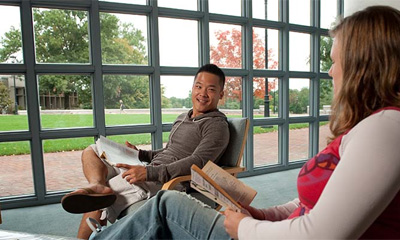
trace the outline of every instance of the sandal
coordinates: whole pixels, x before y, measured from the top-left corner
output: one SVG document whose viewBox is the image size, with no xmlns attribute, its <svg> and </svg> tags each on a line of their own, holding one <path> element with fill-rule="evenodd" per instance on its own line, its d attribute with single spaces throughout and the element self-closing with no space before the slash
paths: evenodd
<svg viewBox="0 0 400 240">
<path fill-rule="evenodd" d="M 73 192 L 66 195 L 61 199 L 62 206 L 67 212 L 74 213 L 84 213 L 93 211 L 105 208 L 113 204 L 117 198 L 114 193 L 95 193 L 92 189 L 88 188 L 81 188 L 87 193 L 77 192 Z"/>
</svg>

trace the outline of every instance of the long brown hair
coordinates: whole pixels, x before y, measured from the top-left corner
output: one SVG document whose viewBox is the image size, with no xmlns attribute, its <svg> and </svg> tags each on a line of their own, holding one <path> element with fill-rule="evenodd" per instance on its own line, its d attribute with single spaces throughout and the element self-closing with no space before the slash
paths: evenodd
<svg viewBox="0 0 400 240">
<path fill-rule="evenodd" d="M 370 115 L 375 111 L 381 108 L 389 106 L 395 106 L 400 107 L 400 11 L 390 7 L 384 6 L 373 6 L 365 9 L 345 18 L 330 32 L 332 37 L 337 37 L 341 46 L 341 60 L 343 72 L 343 79 L 340 90 L 337 91 L 332 104 L 332 114 L 330 120 L 330 128 L 333 135 L 331 140 L 349 130 L 362 120 Z"/>
</svg>

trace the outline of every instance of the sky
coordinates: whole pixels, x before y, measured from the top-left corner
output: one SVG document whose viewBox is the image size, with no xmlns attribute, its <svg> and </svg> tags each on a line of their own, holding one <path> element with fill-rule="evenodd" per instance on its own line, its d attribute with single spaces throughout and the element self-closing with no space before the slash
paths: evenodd
<svg viewBox="0 0 400 240">
<path fill-rule="evenodd" d="M 197 44 L 198 34 L 196 21 L 188 20 L 165 18 L 159 18 L 160 56 L 160 64 L 163 66 L 185 66 L 198 67 L 198 48 Z M 290 70 L 301 71 L 305 71 L 309 70 L 308 59 L 310 52 L 310 40 L 309 35 L 298 33 L 291 33 L 288 39 L 296 39 L 296 41 L 289 41 L 289 49 L 296 49 L 296 51 L 289 51 L 290 55 L 289 64 Z M 193 82 L 193 76 L 161 76 L 161 82 L 165 88 L 165 93 L 166 97 L 171 97 L 186 98 Z M 290 2 L 290 17 L 289 21 L 296 24 L 309 25 L 310 19 L 309 0 L 296 0 Z M 0 37 L 9 30 L 11 26 L 19 27 L 20 15 L 18 7 L 1 6 L 0 9 Z M 210 12 L 240 16 L 241 11 L 240 0 L 209 0 L 209 6 Z M 159 0 L 158 5 L 162 7 L 172 7 L 192 10 L 196 10 L 196 0 Z M 336 6 L 336 1 L 332 1 L 322 0 L 321 15 L 332 17 L 324 18 L 322 25 L 328 29 L 330 22 L 334 22 L 334 17 Z M 142 29 L 143 34 L 147 36 L 146 19 L 144 16 L 135 16 L 124 14 L 116 14 L 122 22 L 132 22 L 136 28 Z M 253 16 L 256 18 L 265 18 L 264 0 L 253 0 Z M 268 19 L 277 21 L 278 17 L 278 13 L 277 8 L 278 0 L 268 0 Z M 268 43 L 270 48 L 276 53 L 278 52 L 278 39 L 277 34 L 269 34 Z M 233 25 L 210 23 L 210 33 L 212 33 L 217 30 L 231 30 Z M 301 89 L 303 87 L 308 85 L 308 81 L 294 79 L 290 84 L 291 88 Z M 121 2 L 141 4 L 145 4 L 145 0 L 107 0 L 114 2 Z M 217 44 L 214 34 L 210 34 L 210 44 L 212 46 Z M 263 32 L 260 28 L 255 31 Z"/>
</svg>

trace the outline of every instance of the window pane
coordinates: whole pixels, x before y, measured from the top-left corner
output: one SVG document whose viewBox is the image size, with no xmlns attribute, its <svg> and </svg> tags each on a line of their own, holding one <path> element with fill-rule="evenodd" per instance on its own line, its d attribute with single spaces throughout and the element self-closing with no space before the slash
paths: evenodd
<svg viewBox="0 0 400 240">
<path fill-rule="evenodd" d="M 311 0 L 296 0 L 294 1 L 289 1 L 289 22 L 291 23 L 310 26 L 311 20 L 311 15 L 310 11 L 311 7 L 310 4 Z"/>
<path fill-rule="evenodd" d="M 254 129 L 254 166 L 257 167 L 275 164 L 278 164 L 279 160 L 278 133 L 278 126 L 255 126 Z"/>
<path fill-rule="evenodd" d="M 210 23 L 210 62 L 219 66 L 219 67 L 232 68 L 242 68 L 242 39 L 241 26 L 235 25 L 224 24 L 214 23 Z"/>
<path fill-rule="evenodd" d="M 0 75 L 0 131 L 27 130 L 28 130 L 28 123 L 26 107 L 26 98 L 25 83 L 25 79 L 23 75 Z"/>
<path fill-rule="evenodd" d="M 146 0 L 98 0 L 101 1 L 109 2 L 122 3 L 135 4 L 146 5 Z"/>
<path fill-rule="evenodd" d="M 196 11 L 197 9 L 197 1 L 195 0 L 173 0 L 175 1 L 167 0 L 158 0 L 158 6 L 161 7 L 175 8 L 179 9 L 192 10 Z"/>
<path fill-rule="evenodd" d="M 333 43 L 333 39 L 330 37 L 328 37 L 322 36 L 320 40 L 320 71 L 323 72 L 328 72 L 332 64 L 332 61 L 330 57 L 331 49 Z"/>
<path fill-rule="evenodd" d="M 309 115 L 310 113 L 309 109 L 310 95 L 310 80 L 308 79 L 297 79 L 291 78 L 293 79 L 289 79 L 289 116 Z"/>
<path fill-rule="evenodd" d="M 264 19 L 275 21 L 279 21 L 279 1 L 277 0 L 267 0 L 269 1 L 263 0 L 253 0 L 252 3 L 253 18 Z"/>
<path fill-rule="evenodd" d="M 261 28 L 253 28 L 253 69 L 278 69 L 279 65 L 279 39 L 278 30 L 265 29 Z M 268 55 L 268 58 L 265 56 Z"/>
<path fill-rule="evenodd" d="M 311 41 L 310 34 L 299 33 L 295 32 L 290 32 L 289 35 L 289 63 L 290 71 L 310 71 L 310 47 Z"/>
<path fill-rule="evenodd" d="M 102 59 L 104 64 L 125 64 L 148 65 L 147 42 L 148 37 L 147 32 L 147 20 L 146 16 L 142 16 L 126 14 L 100 13 Z"/>
<path fill-rule="evenodd" d="M 309 157 L 309 124 L 307 123 L 299 123 L 295 124 L 290 124 L 289 127 L 289 162 L 308 159 Z"/>
<path fill-rule="evenodd" d="M 94 138 L 90 137 L 84 138 L 74 138 L 51 140 L 44 140 L 43 143 L 45 175 L 46 179 L 46 191 L 49 192 L 54 191 L 74 189 L 86 186 L 87 185 L 87 181 L 83 173 L 82 168 L 81 157 L 83 149 L 94 143 Z"/>
<path fill-rule="evenodd" d="M 0 55 L 1 63 L 23 62 L 22 42 L 20 18 L 20 8 L 12 6 L 0 6 L 0 41 Z"/>
<path fill-rule="evenodd" d="M 320 122 L 319 131 L 319 152 L 323 150 L 327 145 L 327 138 L 331 136 L 331 132 L 329 128 L 329 122 Z"/>
<path fill-rule="evenodd" d="M 279 79 L 275 78 L 253 78 L 253 92 L 254 106 L 253 110 L 254 118 L 271 117 L 278 117 L 278 105 L 279 93 L 278 89 L 279 85 Z M 267 91 L 268 94 L 266 94 L 266 89 Z M 267 86 L 266 84 L 267 81 Z"/>
<path fill-rule="evenodd" d="M 160 59 L 160 64 L 163 66 L 186 66 L 195 67 L 199 66 L 198 59 L 198 21 L 167 18 L 159 18 L 159 23 Z"/>
<path fill-rule="evenodd" d="M 71 10 L 52 9 L 34 8 L 33 11 L 35 43 L 36 57 L 36 62 L 41 63 L 89 63 L 89 43 L 88 20 L 88 13 L 83 11 Z"/>
<path fill-rule="evenodd" d="M 333 83 L 332 79 L 321 79 L 320 82 L 320 105 L 319 107 L 320 111 L 320 115 L 330 115 L 331 111 L 331 104 L 333 97 Z"/>
<path fill-rule="evenodd" d="M 241 0 L 210 0 L 208 1 L 209 7 L 209 12 L 211 13 L 215 13 L 229 15 L 241 16 Z"/>
<path fill-rule="evenodd" d="M 104 101 L 105 107 L 105 115 L 106 125 L 126 125 L 137 124 L 150 123 L 150 101 L 149 78 L 148 76 L 122 75 L 104 75 L 103 80 Z"/>
<path fill-rule="evenodd" d="M 177 116 L 184 112 L 187 112 L 192 106 L 191 94 L 194 78 L 194 76 L 161 76 L 162 102 L 162 122 L 173 122 Z"/>
<path fill-rule="evenodd" d="M 242 78 L 240 77 L 226 77 L 224 91 L 224 97 L 219 101 L 218 108 L 229 117 L 241 117 L 242 115 Z"/>
<path fill-rule="evenodd" d="M 0 166 L 1 164 L 0 173 L 0 198 L 5 197 L 19 195 L 34 194 L 33 182 L 32 165 L 30 150 L 30 146 L 28 141 L 20 141 L 18 142 L 0 142 Z"/>
<path fill-rule="evenodd" d="M 320 3 L 321 5 L 321 28 L 331 29 L 333 23 L 335 22 L 337 14 L 337 1 L 333 0 L 327 1 L 322 0 Z"/>
<path fill-rule="evenodd" d="M 93 127 L 93 121 L 92 98 L 91 84 L 91 80 L 90 76 L 80 75 L 41 75 L 39 78 L 39 95 L 41 111 L 40 110 L 42 128 L 61 128 L 84 127 Z"/>
</svg>

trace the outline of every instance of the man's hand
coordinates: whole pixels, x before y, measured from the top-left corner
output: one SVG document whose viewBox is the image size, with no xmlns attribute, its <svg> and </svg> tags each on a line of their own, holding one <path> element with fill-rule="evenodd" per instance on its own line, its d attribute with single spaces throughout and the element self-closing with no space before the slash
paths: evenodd
<svg viewBox="0 0 400 240">
<path fill-rule="evenodd" d="M 123 178 L 131 184 L 138 182 L 144 181 L 146 180 L 147 172 L 146 167 L 144 166 L 131 165 L 125 164 L 119 164 L 121 163 L 115 165 L 117 166 L 115 167 L 128 169 L 122 175 Z"/>
<path fill-rule="evenodd" d="M 138 148 L 134 145 L 127 141 L 125 141 L 125 144 L 126 146 L 135 150 L 138 150 Z"/>
<path fill-rule="evenodd" d="M 225 217 L 224 224 L 226 232 L 233 238 L 236 239 L 238 239 L 238 229 L 240 221 L 244 218 L 250 216 L 247 211 L 242 211 L 246 213 L 242 213 L 236 212 L 229 208 L 227 208 L 224 212 Z"/>
</svg>

